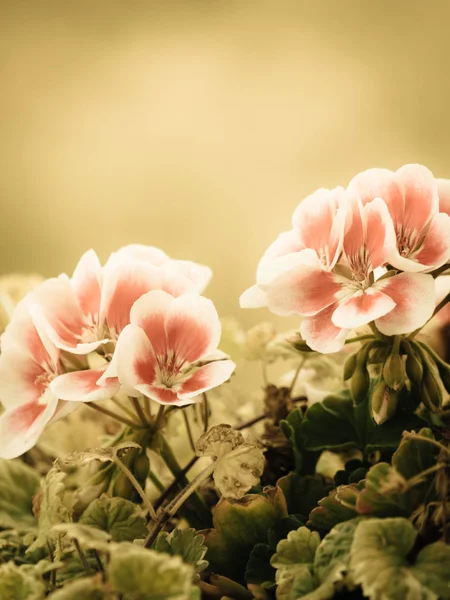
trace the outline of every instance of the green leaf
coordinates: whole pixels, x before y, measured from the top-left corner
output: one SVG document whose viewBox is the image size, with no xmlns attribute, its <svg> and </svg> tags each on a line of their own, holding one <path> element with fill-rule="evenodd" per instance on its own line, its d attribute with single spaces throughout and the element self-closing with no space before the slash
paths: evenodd
<svg viewBox="0 0 450 600">
<path fill-rule="evenodd" d="M 194 573 L 193 567 L 184 563 L 179 556 L 169 556 L 126 542 L 112 545 L 109 567 L 109 579 L 112 589 L 118 593 L 130 595 L 133 600 L 189 600 L 192 586 L 192 580 Z"/>
<path fill-rule="evenodd" d="M 40 477 L 36 471 L 19 460 L 10 460 L 0 459 L 0 528 L 28 529 L 32 529 L 36 527 L 37 523 L 32 511 L 32 503 L 33 497 L 40 491 Z"/>
<path fill-rule="evenodd" d="M 314 476 L 310 475 L 300 476 L 295 473 L 292 473 L 279 479 L 277 484 L 282 490 L 286 499 L 289 514 L 297 514 L 301 520 L 305 521 L 310 513 L 317 505 L 322 498 L 326 497 L 330 490 L 330 486 L 325 484 L 324 479 L 320 476 L 316 475 Z"/>
<path fill-rule="evenodd" d="M 448 600 L 450 596 L 450 548 L 439 541 L 424 548 L 418 555 L 414 565 L 410 564 L 408 557 L 416 541 L 417 533 L 410 521 L 403 518 L 363 519 L 356 528 L 350 555 L 350 568 L 352 577 L 355 583 L 361 585 L 364 595 L 370 598 L 389 598 L 389 600 L 403 600 L 407 597 L 422 600 Z"/>
<path fill-rule="evenodd" d="M 109 534 L 94 527 L 85 524 L 75 523 L 64 523 L 53 526 L 52 531 L 57 534 L 66 535 L 71 539 L 76 540 L 84 547 L 88 549 L 107 549 L 107 545 L 111 538 Z"/>
<path fill-rule="evenodd" d="M 128 500 L 118 497 L 111 498 L 104 496 L 95 500 L 88 506 L 79 519 L 79 523 L 92 526 L 107 532 L 110 534 L 113 541 L 132 541 L 135 539 L 144 538 L 148 532 L 142 509 L 137 505 Z"/>
<path fill-rule="evenodd" d="M 286 540 L 281 540 L 277 546 L 276 552 L 271 560 L 271 565 L 278 570 L 289 571 L 293 571 L 297 570 L 298 566 L 302 564 L 313 564 L 316 551 L 320 543 L 320 538 L 318 532 L 312 532 L 306 527 L 300 527 L 298 530 L 290 532 Z"/>
<path fill-rule="evenodd" d="M 164 552 L 171 555 L 177 555 L 181 557 L 185 563 L 193 565 L 197 573 L 203 572 L 208 565 L 208 561 L 203 560 L 208 548 L 204 543 L 205 539 L 204 535 L 198 533 L 195 529 L 191 528 L 183 530 L 176 528 L 171 533 L 163 532 L 160 533 L 153 547 L 157 552 Z"/>
<path fill-rule="evenodd" d="M 300 516 L 294 514 L 277 520 L 273 527 L 269 530 L 268 535 L 268 539 L 269 545 L 274 553 L 277 545 L 283 539 L 287 538 L 289 532 L 297 529 L 306 524 L 298 517 Z"/>
<path fill-rule="evenodd" d="M 61 459 L 64 464 L 74 466 L 83 466 L 94 460 L 97 460 L 101 462 L 112 462 L 116 457 L 120 457 L 127 453 L 131 448 L 141 449 L 141 446 L 135 442 L 131 441 L 124 441 L 113 447 L 97 448 L 91 448 L 84 451 L 71 453 L 66 455 Z"/>
<path fill-rule="evenodd" d="M 250 554 L 245 573 L 245 580 L 247 584 L 258 584 L 258 585 L 275 583 L 275 569 L 270 562 L 273 552 L 268 544 L 259 543 L 255 545 Z"/>
<path fill-rule="evenodd" d="M 268 531 L 274 526 L 278 519 L 288 515 L 281 512 L 278 495 L 267 498 L 262 495 L 248 495 L 239 501 L 229 501 L 222 498 L 216 506 L 213 517 L 215 527 L 206 534 L 205 543 L 208 548 L 206 557 L 210 564 L 211 571 L 219 573 L 241 583 L 245 582 L 244 575 L 247 562 L 252 549 L 257 543 L 268 543 Z"/>
<path fill-rule="evenodd" d="M 363 488 L 364 490 L 364 481 L 360 483 L 340 486 L 329 493 L 329 495 L 318 502 L 318 506 L 311 511 L 307 525 L 323 531 L 329 531 L 339 523 L 353 519 L 357 516 L 356 505 L 357 499 Z"/>
<path fill-rule="evenodd" d="M 280 421 L 280 426 L 282 431 L 285 436 L 291 443 L 294 455 L 295 463 L 295 472 L 299 474 L 314 474 L 317 462 L 321 453 L 312 451 L 306 449 L 304 437 L 301 428 L 301 424 L 303 420 L 303 414 L 300 408 L 296 408 L 290 412 L 285 420 Z"/>
<path fill-rule="evenodd" d="M 65 490 L 64 481 L 66 474 L 60 471 L 56 465 L 51 468 L 42 484 L 42 499 L 39 516 L 38 525 L 38 534 L 36 539 L 32 545 L 28 548 L 27 552 L 32 552 L 37 549 L 46 546 L 48 540 L 53 540 L 55 535 L 52 531 L 53 526 L 60 523 L 68 523 L 71 519 L 71 511 L 64 502 Z"/>
<path fill-rule="evenodd" d="M 414 414 L 406 415 L 399 412 L 391 419 L 381 425 L 376 425 L 370 414 L 369 405 L 370 394 L 364 401 L 355 406 L 348 392 L 337 395 L 326 397 L 323 402 L 312 405 L 307 411 L 301 425 L 301 429 L 305 442 L 305 446 L 311 450 L 341 450 L 351 448 L 358 448 L 367 453 L 380 450 L 397 448 L 404 430 L 417 430 L 424 426 L 425 422 Z"/>
<path fill-rule="evenodd" d="M 46 587 L 40 578 L 35 577 L 33 573 L 28 566 L 17 567 L 12 561 L 4 564 L 0 565 L 0 596 L 1 600 L 42 600 L 45 596 Z"/>
<path fill-rule="evenodd" d="M 404 437 L 401 442 L 398 448 L 392 457 L 392 464 L 406 479 L 410 479 L 435 464 L 439 450 L 436 446 L 423 440 L 411 437 Z M 424 428 L 419 431 L 419 435 L 430 440 L 436 440 L 431 430 L 427 428 Z M 423 484 L 427 485 L 426 480 Z"/>
<path fill-rule="evenodd" d="M 372 514 L 382 517 L 403 516 L 409 516 L 412 510 L 410 494 L 406 487 L 406 481 L 402 475 L 393 467 L 387 463 L 382 462 L 375 465 L 368 471 L 365 483 L 365 489 L 359 494 L 356 505 L 358 513 L 367 515 Z"/>
<path fill-rule="evenodd" d="M 320 583 L 328 582 L 334 584 L 344 579 L 348 570 L 350 558 L 350 551 L 355 531 L 360 519 L 358 518 L 338 524 L 326 535 L 317 549 L 314 560 L 314 572 Z"/>
<path fill-rule="evenodd" d="M 106 595 L 105 586 L 102 581 L 101 576 L 97 575 L 97 576 L 78 579 L 69 583 L 49 596 L 49 600 L 105 600 L 110 597 L 110 595 Z"/>
</svg>

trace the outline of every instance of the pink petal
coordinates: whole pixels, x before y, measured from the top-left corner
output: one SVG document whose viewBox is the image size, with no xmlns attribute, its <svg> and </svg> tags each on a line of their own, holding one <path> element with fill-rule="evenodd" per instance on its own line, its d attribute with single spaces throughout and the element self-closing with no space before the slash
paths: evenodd
<svg viewBox="0 0 450 600">
<path fill-rule="evenodd" d="M 262 288 L 257 285 L 254 285 L 246 290 L 240 297 L 239 302 L 241 308 L 259 308 L 267 305 L 267 297 L 266 293 Z"/>
<path fill-rule="evenodd" d="M 136 325 L 128 325 L 121 333 L 118 340 L 114 355 L 115 371 L 121 383 L 129 390 L 134 390 L 140 385 L 152 385 L 155 378 L 155 370 L 156 366 L 153 348 L 144 330 Z"/>
<path fill-rule="evenodd" d="M 396 180 L 403 189 L 404 199 L 404 214 L 402 222 L 403 229 L 412 231 L 421 232 L 431 219 L 439 210 L 439 200 L 437 183 L 431 171 L 422 165 L 414 164 L 402 166 L 396 173 Z"/>
<path fill-rule="evenodd" d="M 448 214 L 450 217 L 450 180 L 446 179 L 437 179 L 439 199 L 439 211 Z"/>
<path fill-rule="evenodd" d="M 131 307 L 138 298 L 150 290 L 162 288 L 162 283 L 161 272 L 159 268 L 153 265 L 140 262 L 119 264 L 113 269 L 105 271 L 105 275 L 102 293 L 101 321 L 106 320 L 108 326 L 113 328 L 117 334 L 129 323 L 130 313 Z"/>
<path fill-rule="evenodd" d="M 86 315 L 94 315 L 98 318 L 100 307 L 101 286 L 102 276 L 102 268 L 99 260 L 94 250 L 91 249 L 82 256 L 76 267 L 71 280 L 71 283 L 82 311 Z"/>
<path fill-rule="evenodd" d="M 376 321 L 377 328 L 385 335 L 393 335 L 409 333 L 422 326 L 430 319 L 435 307 L 435 284 L 432 276 L 420 273 L 401 273 L 401 274 L 376 282 L 375 286 L 394 300 L 396 307 L 390 313 Z"/>
<path fill-rule="evenodd" d="M 396 237 L 392 220 L 385 202 L 379 198 L 377 198 L 364 205 L 364 216 L 366 223 L 366 239 L 365 244 L 370 263 L 373 270 L 380 266 L 384 265 L 396 247 Z"/>
<path fill-rule="evenodd" d="M 376 198 L 381 198 L 386 204 L 396 228 L 402 223 L 404 210 L 404 203 L 402 189 L 399 184 L 394 173 L 386 169 L 372 168 L 356 175 L 349 184 L 348 189 L 350 194 L 358 196 L 364 205 Z"/>
<path fill-rule="evenodd" d="M 366 225 L 363 213 L 363 206 L 359 197 L 352 197 L 350 205 L 350 210 L 348 214 L 348 222 L 344 238 L 343 247 L 350 264 L 355 261 L 360 262 L 360 258 L 365 244 L 366 236 Z"/>
<path fill-rule="evenodd" d="M 315 249 L 320 257 L 323 250 L 327 248 L 329 254 L 327 263 L 332 266 L 336 261 L 342 245 L 345 223 L 345 211 L 343 207 L 347 200 L 345 191 L 341 186 L 332 190 L 321 188 L 303 200 L 295 210 L 292 221 L 294 228 L 298 233 L 299 242 L 305 248 Z"/>
<path fill-rule="evenodd" d="M 166 253 L 155 247 L 138 244 L 130 244 L 119 249 L 115 252 L 111 254 L 105 266 L 107 269 L 114 268 L 117 264 L 124 263 L 135 263 L 137 261 L 157 266 L 161 266 L 170 260 Z"/>
<path fill-rule="evenodd" d="M 190 404 L 190 401 L 185 401 L 179 400 L 178 396 L 173 390 L 165 388 L 161 388 L 149 385 L 144 384 L 140 384 L 135 387 L 140 393 L 154 400 L 162 405 L 173 405 L 180 406 L 186 404 Z"/>
<path fill-rule="evenodd" d="M 48 404 L 39 404 L 34 402 L 28 403 L 12 408 L 7 409 L 4 413 L 0 415 L 0 457 L 4 459 L 12 459 L 18 457 L 32 448 L 35 444 L 54 414 L 57 404 L 57 398 L 51 398 Z"/>
<path fill-rule="evenodd" d="M 300 332 L 302 337 L 311 349 L 321 353 L 333 353 L 341 350 L 349 333 L 350 329 L 342 329 L 335 326 L 332 322 L 331 317 L 338 304 L 333 304 L 316 315 L 303 320 L 300 327 Z"/>
<path fill-rule="evenodd" d="M 173 260 L 173 259 L 163 265 L 162 268 L 164 274 L 171 276 L 181 276 L 193 283 L 195 292 L 202 293 L 210 281 L 212 276 L 212 272 L 210 268 L 191 261 L 177 260 Z"/>
<path fill-rule="evenodd" d="M 148 338 L 151 342 L 154 352 L 158 355 L 162 356 L 167 350 L 167 339 L 165 327 L 165 319 L 174 301 L 174 297 L 164 291 L 156 290 L 147 293 L 140 297 L 134 304 L 130 313 L 130 320 L 131 324 L 138 326 L 144 330 Z"/>
<path fill-rule="evenodd" d="M 428 267 L 428 270 L 433 270 L 447 263 L 450 258 L 450 216 L 444 213 L 438 213 L 432 220 L 421 249 L 414 257 L 419 263 Z"/>
<path fill-rule="evenodd" d="M 220 340 L 221 326 L 217 312 L 211 300 L 194 294 L 187 294 L 175 299 L 170 306 L 165 323 L 168 345 L 168 349 L 172 350 L 177 357 L 191 363 L 195 362 L 216 349 Z"/>
<path fill-rule="evenodd" d="M 213 362 L 196 369 L 193 375 L 182 385 L 178 395 L 179 399 L 190 399 L 204 392 L 220 385 L 229 379 L 235 368 L 235 364 L 230 360 Z"/>
<path fill-rule="evenodd" d="M 36 361 L 31 354 L 18 347 L 8 347 L 8 349 L 3 351 L 0 356 L 0 401 L 5 407 L 16 406 L 20 403 L 32 403 L 38 401 L 43 392 L 42 388 L 36 383 L 45 373 L 43 366 Z"/>
<path fill-rule="evenodd" d="M 109 399 L 119 390 L 120 385 L 117 380 L 109 380 L 109 384 L 101 385 L 98 384 L 99 380 L 103 374 L 104 369 L 93 370 L 77 371 L 61 375 L 55 378 L 50 384 L 50 388 L 57 398 L 71 402 L 88 402 Z"/>
<path fill-rule="evenodd" d="M 353 329 L 358 328 L 371 322 L 391 312 L 395 307 L 395 301 L 386 294 L 372 286 L 364 290 L 360 290 L 343 300 L 339 302 L 338 306 L 332 316 L 332 321 L 335 326 L 342 328 Z"/>
<path fill-rule="evenodd" d="M 314 315 L 335 302 L 342 291 L 342 286 L 334 274 L 316 265 L 301 264 L 296 267 L 280 275 L 269 285 L 265 287 L 267 298 L 267 305 L 272 312 L 281 315 L 297 314 L 307 316 Z"/>
<path fill-rule="evenodd" d="M 172 273 L 165 272 L 164 267 L 161 268 L 162 284 L 162 289 L 173 297 L 177 297 L 183 294 L 188 293 L 193 293 L 198 292 L 197 286 L 193 281 L 189 279 L 184 276 Z"/>
<path fill-rule="evenodd" d="M 261 264 L 275 258 L 303 250 L 304 246 L 300 241 L 298 232 L 295 229 L 281 233 L 278 237 L 266 250 L 261 260 Z"/>
</svg>

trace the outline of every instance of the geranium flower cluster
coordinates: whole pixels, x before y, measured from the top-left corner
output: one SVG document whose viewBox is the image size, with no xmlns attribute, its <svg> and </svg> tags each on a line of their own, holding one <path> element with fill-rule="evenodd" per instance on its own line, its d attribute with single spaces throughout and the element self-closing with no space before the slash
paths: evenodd
<svg viewBox="0 0 450 600">
<path fill-rule="evenodd" d="M 83 402 L 106 400 L 121 391 L 132 397 L 145 396 L 161 404 L 182 405 L 193 403 L 199 394 L 221 384 L 229 378 L 236 365 L 218 350 L 221 332 L 220 321 L 213 303 L 201 295 L 211 276 L 210 268 L 190 262 L 171 259 L 160 249 L 140 245 L 129 245 L 112 254 L 103 267 L 93 249 L 84 254 L 71 277 L 63 275 L 45 281 L 26 296 L 16 309 L 1 339 L 0 374 L 0 400 L 6 409 L 0 417 L 0 457 L 13 459 L 33 447 L 47 424 L 68 414 Z"/>
<path fill-rule="evenodd" d="M 419 165 L 407 165 L 394 172 L 384 169 L 371 169 L 357 175 L 346 188 L 320 189 L 302 201 L 294 212 L 291 229 L 281 234 L 265 253 L 257 268 L 257 284 L 241 295 L 241 306 L 247 308 L 266 306 L 277 315 L 302 315 L 300 333 L 310 347 L 318 352 L 329 353 L 340 351 L 351 330 L 373 323 L 381 333 L 389 336 L 409 333 L 423 326 L 432 316 L 435 306 L 435 286 L 433 274 L 450 259 L 450 185 L 448 181 L 436 179 L 426 167 Z"/>
</svg>

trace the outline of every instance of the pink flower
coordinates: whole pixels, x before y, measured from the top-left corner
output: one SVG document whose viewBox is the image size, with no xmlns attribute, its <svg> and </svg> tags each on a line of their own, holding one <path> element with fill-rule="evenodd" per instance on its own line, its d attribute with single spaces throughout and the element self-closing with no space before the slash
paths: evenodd
<svg viewBox="0 0 450 600">
<path fill-rule="evenodd" d="M 376 198 L 381 198 L 385 201 L 393 221 L 397 242 L 395 247 L 388 257 L 388 262 L 396 268 L 409 272 L 430 272 L 446 263 L 450 257 L 450 216 L 446 213 L 448 209 L 448 196 L 444 193 L 445 183 L 437 181 L 426 167 L 412 164 L 403 166 L 394 173 L 386 169 L 370 169 L 356 176 L 349 185 L 349 191 L 360 196 L 364 204 Z"/>
<path fill-rule="evenodd" d="M 14 317 L 2 337 L 2 352 L 0 356 L 0 399 L 6 410 L 0 415 L 0 457 L 9 459 L 19 456 L 33 447 L 46 426 L 49 422 L 66 414 L 76 407 L 60 402 L 50 389 L 50 382 L 62 372 L 60 361 L 60 352 L 46 337 L 39 335 L 27 311 L 26 302 L 18 306 Z"/>
<path fill-rule="evenodd" d="M 180 406 L 192 403 L 197 395 L 221 384 L 230 378 L 235 366 L 231 360 L 221 359 L 223 355 L 217 355 L 217 347 L 220 339 L 221 329 L 219 318 L 212 302 L 196 294 L 186 294 L 176 298 L 163 291 L 150 291 L 137 300 L 131 309 L 130 322 L 120 334 L 111 370 L 117 374 L 126 391 L 131 395 L 138 396 L 142 394 L 162 404 L 171 404 Z"/>
<path fill-rule="evenodd" d="M 135 301 L 151 289 L 163 289 L 175 296 L 188 292 L 200 292 L 210 280 L 211 272 L 209 268 L 186 261 L 171 260 L 161 249 L 131 244 L 112 254 L 103 268 L 93 250 L 87 251 L 80 260 L 71 279 L 64 276 L 48 280 L 35 290 L 30 311 L 36 324 L 58 348 L 81 356 L 97 350 L 108 360 L 112 357 L 119 334 L 129 322 L 130 310 Z M 63 374 L 52 382 L 52 390 L 60 398 L 72 401 L 91 401 L 111 397 L 120 387 L 117 378 L 104 378 L 105 364 L 102 368 L 79 371 Z"/>
<path fill-rule="evenodd" d="M 262 262 L 258 272 L 258 284 L 240 298 L 243 306 L 267 305 L 272 312 L 282 315 L 298 314 L 307 317 L 301 324 L 300 331 L 304 339 L 312 349 L 325 353 L 335 352 L 341 349 L 350 331 L 374 321 L 379 329 L 387 335 L 407 333 L 421 326 L 430 318 L 434 308 L 434 282 L 432 276 L 418 273 L 403 273 L 375 280 L 375 270 L 384 266 L 394 251 L 396 244 L 395 230 L 385 202 L 378 197 L 364 205 L 356 195 L 346 197 L 340 192 L 340 206 L 348 205 L 345 225 L 339 216 L 339 231 L 344 233 L 341 256 L 328 258 L 326 251 L 318 252 L 318 246 L 300 250 L 272 260 Z M 322 210 L 316 217 L 314 242 L 320 239 L 320 249 L 339 247 L 334 241 L 336 237 L 331 235 L 328 205 L 324 203 Z M 327 231 L 331 238 L 327 244 Z"/>
</svg>

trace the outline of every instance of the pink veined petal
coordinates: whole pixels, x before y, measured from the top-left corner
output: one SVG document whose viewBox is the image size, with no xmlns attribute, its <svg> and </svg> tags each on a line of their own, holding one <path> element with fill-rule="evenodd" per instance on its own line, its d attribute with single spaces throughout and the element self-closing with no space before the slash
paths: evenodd
<svg viewBox="0 0 450 600">
<path fill-rule="evenodd" d="M 331 317 L 338 304 L 333 304 L 328 307 L 314 316 L 305 318 L 300 325 L 300 332 L 302 337 L 311 349 L 325 354 L 337 352 L 341 350 L 350 331 L 349 329 L 342 329 L 335 326 L 332 322 Z"/>
<path fill-rule="evenodd" d="M 167 337 L 168 349 L 173 351 L 174 355 L 179 359 L 183 359 L 189 363 L 195 362 L 216 349 L 220 340 L 221 332 L 221 324 L 216 310 L 211 300 L 195 294 L 187 294 L 175 299 L 170 306 L 165 321 L 165 326 Z"/>
<path fill-rule="evenodd" d="M 188 293 L 198 293 L 198 287 L 193 281 L 182 275 L 171 273 L 165 272 L 164 267 L 161 267 L 162 271 L 162 289 L 173 297 L 177 297 L 183 294 Z"/>
<path fill-rule="evenodd" d="M 148 338 L 151 342 L 155 354 L 161 356 L 167 351 L 167 339 L 165 325 L 165 319 L 174 301 L 174 297 L 162 290 L 155 290 L 142 295 L 134 304 L 130 313 L 130 321 L 132 325 L 136 325 L 143 329 Z"/>
<path fill-rule="evenodd" d="M 373 270 L 385 264 L 396 247 L 396 237 L 393 223 L 387 207 L 384 201 L 380 198 L 376 198 L 365 205 L 363 210 L 366 223 L 366 248 L 371 265 Z"/>
<path fill-rule="evenodd" d="M 112 327 L 118 334 L 129 322 L 131 307 L 138 298 L 150 290 L 162 288 L 162 281 L 161 272 L 159 268 L 153 265 L 140 262 L 134 263 L 125 263 L 119 264 L 113 269 L 105 271 L 102 293 L 101 322 L 106 321 L 109 327 Z"/>
<path fill-rule="evenodd" d="M 402 189 L 397 181 L 394 173 L 387 169 L 373 168 L 360 173 L 353 178 L 348 187 L 349 193 L 360 197 L 363 204 L 364 205 L 376 198 L 381 198 L 386 204 L 396 229 L 403 222 L 404 205 L 404 201 Z"/>
<path fill-rule="evenodd" d="M 343 249 L 343 245 L 346 229 L 347 217 L 349 210 L 349 200 L 347 199 L 345 203 L 340 206 L 337 210 L 330 234 L 329 249 L 329 269 L 334 268 L 339 259 L 340 256 Z"/>
<path fill-rule="evenodd" d="M 163 265 L 170 260 L 166 253 L 160 249 L 155 247 L 138 244 L 130 244 L 119 249 L 111 254 L 105 266 L 108 269 L 113 268 L 120 263 L 133 263 L 137 261 L 159 266 Z"/>
<path fill-rule="evenodd" d="M 396 171 L 395 175 L 397 181 L 403 190 L 404 200 L 404 214 L 402 224 L 404 230 L 417 231 L 419 234 L 430 221 L 433 216 L 439 211 L 439 200 L 437 183 L 431 171 L 422 165 L 414 164 L 410 164 L 402 167 Z"/>
<path fill-rule="evenodd" d="M 11 459 L 18 457 L 32 448 L 35 444 L 54 414 L 57 404 L 57 398 L 51 398 L 47 405 L 34 402 L 23 404 L 19 406 L 7 409 L 4 413 L 0 415 L 0 458 Z"/>
<path fill-rule="evenodd" d="M 190 378 L 183 383 L 178 393 L 178 397 L 183 400 L 187 399 L 191 399 L 206 391 L 219 386 L 229 379 L 235 368 L 235 363 L 230 360 L 223 360 L 210 363 L 198 368 Z"/>
<path fill-rule="evenodd" d="M 195 291 L 202 293 L 212 278 L 212 272 L 210 268 L 204 265 L 198 264 L 192 261 L 178 260 L 171 259 L 170 261 L 166 263 L 161 267 L 165 275 L 181 276 L 192 282 Z"/>
<path fill-rule="evenodd" d="M 179 400 L 177 394 L 173 390 L 144 384 L 139 384 L 135 387 L 140 393 L 154 400 L 160 404 L 165 405 L 174 405 L 179 406 L 192 403 L 192 401 L 185 401 Z"/>
<path fill-rule="evenodd" d="M 342 292 L 342 286 L 334 274 L 316 265 L 301 264 L 296 267 L 280 275 L 269 285 L 265 289 L 267 296 L 267 305 L 272 312 L 281 315 L 288 315 L 297 314 L 305 316 L 312 316 L 336 301 Z"/>
<path fill-rule="evenodd" d="M 76 297 L 83 313 L 86 315 L 90 315 L 98 317 L 100 309 L 101 288 L 102 276 L 102 268 L 96 252 L 91 249 L 82 256 L 75 269 L 71 280 L 71 284 L 75 292 Z"/>
<path fill-rule="evenodd" d="M 37 380 L 43 376 L 45 372 L 43 366 L 35 361 L 29 353 L 18 347 L 8 347 L 0 356 L 0 401 L 5 407 L 16 406 L 23 403 L 37 402 L 41 395 L 43 390 L 37 384 Z"/>
<path fill-rule="evenodd" d="M 389 313 L 395 308 L 396 304 L 394 300 L 387 294 L 372 286 L 364 290 L 359 290 L 352 295 L 339 302 L 338 306 L 332 316 L 332 321 L 335 326 L 342 328 L 355 329 L 367 324 Z"/>
<path fill-rule="evenodd" d="M 422 326 L 431 318 L 435 307 L 435 286 L 433 277 L 427 274 L 419 273 L 402 273 L 386 279 L 376 282 L 375 286 L 394 300 L 396 307 L 390 313 L 376 321 L 377 328 L 385 335 L 393 335 L 409 333 Z"/>
<path fill-rule="evenodd" d="M 120 384 L 118 380 L 113 380 L 109 379 L 104 385 L 99 385 L 98 383 L 104 371 L 102 368 L 97 370 L 91 370 L 77 371 L 60 375 L 53 380 L 50 385 L 50 389 L 59 399 L 71 402 L 89 402 L 109 399 L 119 390 Z"/>
<path fill-rule="evenodd" d="M 411 258 L 407 258 L 399 254 L 397 247 L 390 252 L 388 259 L 388 263 L 397 269 L 403 271 L 407 272 L 416 273 L 425 271 L 428 268 L 422 264 Z"/>
<path fill-rule="evenodd" d="M 257 283 L 260 285 L 266 285 L 271 283 L 278 276 L 300 265 L 309 265 L 316 268 L 323 269 L 324 267 L 315 250 L 311 249 L 305 249 L 295 252 L 277 257 L 270 260 L 260 261 L 257 270 Z"/>
<path fill-rule="evenodd" d="M 265 291 L 258 285 L 254 285 L 246 290 L 240 297 L 239 302 L 241 308 L 259 308 L 267 305 L 267 296 Z"/>
<path fill-rule="evenodd" d="M 428 267 L 427 270 L 433 270 L 447 263 L 450 258 L 450 216 L 444 213 L 439 213 L 433 217 L 428 231 L 421 249 L 414 257 L 420 264 Z"/>
<path fill-rule="evenodd" d="M 342 230 L 346 224 L 340 213 L 336 222 L 336 213 L 346 197 L 345 191 L 341 186 L 332 190 L 321 188 L 303 200 L 295 210 L 292 221 L 294 228 L 298 233 L 300 243 L 306 248 L 314 249 L 320 257 L 324 249 L 328 248 L 330 257 L 329 262 L 333 262 L 337 248 L 342 242 Z"/>
<path fill-rule="evenodd" d="M 439 211 L 445 213 L 450 216 L 450 179 L 437 179 L 439 200 Z"/>
<path fill-rule="evenodd" d="M 115 371 L 120 381 L 128 390 L 137 389 L 139 385 L 153 385 L 155 377 L 156 361 L 153 348 L 144 330 L 136 325 L 128 325 L 121 333 L 118 340 L 114 355 Z"/>
<path fill-rule="evenodd" d="M 349 220 L 345 234 L 343 244 L 344 250 L 350 264 L 357 259 L 359 263 L 362 250 L 364 246 L 366 238 L 366 225 L 363 213 L 363 206 L 359 197 L 352 197 L 350 201 Z"/>
</svg>

